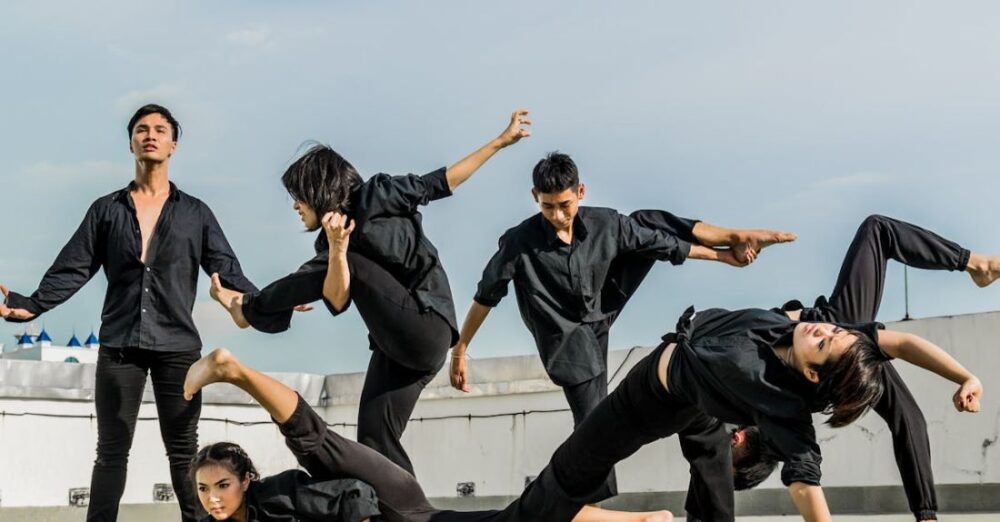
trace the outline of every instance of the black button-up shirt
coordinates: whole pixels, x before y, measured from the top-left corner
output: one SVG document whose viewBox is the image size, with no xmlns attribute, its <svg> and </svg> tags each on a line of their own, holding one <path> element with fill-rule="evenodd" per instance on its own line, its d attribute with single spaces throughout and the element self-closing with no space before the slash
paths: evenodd
<svg viewBox="0 0 1000 522">
<path fill-rule="evenodd" d="M 508 230 L 499 240 L 499 248 L 485 268 L 474 299 L 483 306 L 495 307 L 507 293 L 509 281 L 513 280 L 521 317 L 533 336 L 547 372 L 555 383 L 564 386 L 580 383 L 600 375 L 607 365 L 594 330 L 588 324 L 607 319 L 616 312 L 602 303 L 609 277 L 613 276 L 612 263 L 620 256 L 664 260 L 676 265 L 684 262 L 690 250 L 691 244 L 664 230 L 648 228 L 633 217 L 623 215 L 612 209 L 581 206 L 574 222 L 572 243 L 567 244 L 558 238 L 554 227 L 539 213 Z M 619 307 L 627 299 L 616 300 Z M 686 220 L 689 229 L 695 222 Z"/>
<path fill-rule="evenodd" d="M 245 497 L 247 522 L 306 522 L 310 521 L 355 522 L 373 518 L 380 514 L 376 494 L 370 485 L 356 479 L 317 480 L 300 470 L 290 470 L 251 483 Z M 214 522 L 212 515 L 206 515 L 201 521 Z"/>
<path fill-rule="evenodd" d="M 79 227 L 41 280 L 37 290 L 29 298 L 11 291 L 8 300 L 9 307 L 22 308 L 39 315 L 66 301 L 102 268 L 109 281 L 101 318 L 100 341 L 102 345 L 119 348 L 135 347 L 163 351 L 198 350 L 203 346 L 191 315 L 196 294 L 199 267 L 209 273 L 218 272 L 226 286 L 252 292 L 257 288 L 244 277 L 241 267 L 213 213 L 205 203 L 181 191 L 171 182 L 169 195 L 163 207 L 148 247 L 146 264 L 141 261 L 142 241 L 134 204 L 130 193 L 134 184 L 97 200 L 91 205 Z"/>
<path fill-rule="evenodd" d="M 711 309 L 695 313 L 690 307 L 678 322 L 677 331 L 663 337 L 665 342 L 678 342 L 668 368 L 668 384 L 671 393 L 699 405 L 700 409 L 724 422 L 742 425 L 757 425 L 768 444 L 783 460 L 782 480 L 786 485 L 796 482 L 820 485 L 822 453 L 817 443 L 811 413 L 815 406 L 815 386 L 780 360 L 773 350 L 778 345 L 791 345 L 792 333 L 797 323 L 779 310 L 748 309 L 730 312 L 722 309 Z M 850 325 L 876 340 L 875 330 L 882 325 L 870 323 L 863 325 Z"/>
<path fill-rule="evenodd" d="M 450 286 L 436 249 L 424 234 L 419 206 L 451 195 L 445 167 L 424 175 L 391 176 L 386 174 L 377 174 L 358 186 L 351 194 L 349 216 L 356 224 L 350 238 L 349 249 L 376 262 L 409 290 L 424 311 L 431 310 L 444 317 L 452 331 L 452 345 L 458 340 L 458 329 Z M 287 330 L 292 316 L 292 307 L 321 299 L 323 281 L 327 271 L 329 248 L 324 230 L 320 231 L 315 244 L 316 256 L 293 273 L 244 298 L 243 311 L 248 321 L 258 330 L 274 333 Z M 328 309 L 335 315 L 348 309 L 337 311 L 328 305 Z"/>
</svg>

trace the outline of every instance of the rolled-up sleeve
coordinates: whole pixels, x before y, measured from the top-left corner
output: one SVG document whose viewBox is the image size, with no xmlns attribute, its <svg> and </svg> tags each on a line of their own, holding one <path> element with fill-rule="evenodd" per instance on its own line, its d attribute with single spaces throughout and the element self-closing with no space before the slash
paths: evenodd
<svg viewBox="0 0 1000 522">
<path fill-rule="evenodd" d="M 643 226 L 631 217 L 619 214 L 619 252 L 624 253 L 633 253 L 664 261 L 668 261 L 672 264 L 677 265 L 682 264 L 687 258 L 691 248 L 691 243 L 680 239 L 676 236 L 665 231 L 651 229 Z"/>
<path fill-rule="evenodd" d="M 675 236 L 680 239 L 692 243 L 697 243 L 693 230 L 695 226 L 701 220 L 680 217 L 666 211 L 653 209 L 636 210 L 628 215 L 640 225 L 646 228 L 663 232 Z"/>
<path fill-rule="evenodd" d="M 442 168 L 423 175 L 410 174 L 401 176 L 391 176 L 387 174 L 377 174 L 364 183 L 355 196 L 359 200 L 357 204 L 365 207 L 371 215 L 385 214 L 392 215 L 406 215 L 414 213 L 418 206 L 452 195 L 446 176 L 446 168 Z"/>
<path fill-rule="evenodd" d="M 511 229 L 500 238 L 498 249 L 486 266 L 474 297 L 475 302 L 488 307 L 495 307 L 507 295 L 509 284 L 516 271 L 517 261 L 520 253 L 516 239 L 516 229 Z"/>
<path fill-rule="evenodd" d="M 774 419 L 764 416 L 757 418 L 758 425 L 767 443 L 783 462 L 781 477 L 783 483 L 787 486 L 796 482 L 819 486 L 821 479 L 821 468 L 822 458 L 820 448 L 816 440 L 814 426 L 808 413 L 804 413 L 800 418 L 788 419 Z"/>
</svg>

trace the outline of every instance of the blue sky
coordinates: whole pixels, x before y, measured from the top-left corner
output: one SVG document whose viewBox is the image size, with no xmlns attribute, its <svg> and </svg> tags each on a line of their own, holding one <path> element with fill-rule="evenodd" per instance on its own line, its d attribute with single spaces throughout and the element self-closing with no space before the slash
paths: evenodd
<svg viewBox="0 0 1000 522">
<path fill-rule="evenodd" d="M 186 129 L 170 171 L 173 181 L 212 206 L 251 279 L 262 285 L 292 270 L 310 256 L 312 236 L 304 234 L 278 179 L 304 140 L 329 142 L 364 174 L 426 172 L 459 159 L 500 131 L 513 108 L 531 108 L 534 137 L 498 155 L 452 197 L 426 208 L 425 225 L 449 273 L 461 321 L 500 233 L 536 211 L 529 195 L 531 166 L 547 151 L 559 149 L 575 157 L 588 188 L 587 203 L 621 209 L 658 208 L 724 225 L 785 228 L 801 235 L 797 243 L 765 251 L 757 265 L 741 270 L 695 262 L 680 267 L 658 266 L 611 334 L 613 349 L 656 342 L 686 306 L 768 306 L 829 292 L 852 231 L 867 214 L 881 213 L 915 221 L 978 251 L 1000 252 L 997 199 L 1000 141 L 1000 7 L 990 2 L 752 2 L 400 2 L 187 2 L 140 4 L 12 1 L 0 5 L 0 107 L 0 189 L 5 217 L 0 232 L 0 283 L 30 293 L 93 199 L 125 185 L 133 174 L 124 126 L 133 109 L 151 100 L 171 107 Z M 194 312 L 207 347 L 225 345 L 262 369 L 331 372 L 364 370 L 368 355 L 363 324 L 355 313 L 332 320 L 323 310 L 298 315 L 291 331 L 275 336 L 236 329 L 208 298 L 206 277 Z M 996 310 L 1000 304 L 1000 288 L 976 289 L 963 274 L 910 272 L 910 310 L 915 317 Z M 534 352 L 511 296 L 492 313 L 470 350 L 474 358 Z M 100 274 L 69 302 L 40 318 L 58 341 L 98 326 L 105 281 Z M 880 320 L 903 316 L 903 270 L 891 269 Z M 3 323 L 0 333 L 8 344 L 21 327 Z"/>
</svg>

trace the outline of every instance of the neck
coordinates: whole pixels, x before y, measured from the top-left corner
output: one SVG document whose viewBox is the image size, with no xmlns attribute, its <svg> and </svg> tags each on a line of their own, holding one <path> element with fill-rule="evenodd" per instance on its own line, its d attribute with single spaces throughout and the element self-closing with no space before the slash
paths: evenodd
<svg viewBox="0 0 1000 522">
<path fill-rule="evenodd" d="M 230 520 L 237 522 L 246 522 L 247 519 L 246 514 L 247 507 L 246 506 L 246 497 L 244 496 L 243 502 L 238 510 L 234 512 Z"/>
<path fill-rule="evenodd" d="M 556 232 L 558 238 L 567 244 L 571 244 L 573 237 L 573 226 L 572 222 L 567 228 L 563 229 L 557 229 Z"/>
<path fill-rule="evenodd" d="M 145 193 L 152 195 L 158 195 L 163 193 L 169 191 L 168 166 L 168 162 L 150 162 L 136 161 L 135 168 L 135 191 Z"/>
<path fill-rule="evenodd" d="M 791 355 L 791 346 L 777 346 L 773 347 L 773 351 L 778 357 L 786 366 L 790 367 L 792 366 L 789 359 Z"/>
</svg>

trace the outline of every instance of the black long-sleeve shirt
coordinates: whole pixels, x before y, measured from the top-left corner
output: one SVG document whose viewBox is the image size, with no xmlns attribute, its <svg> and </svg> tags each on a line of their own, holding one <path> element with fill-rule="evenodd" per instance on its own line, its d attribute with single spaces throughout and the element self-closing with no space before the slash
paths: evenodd
<svg viewBox="0 0 1000 522">
<path fill-rule="evenodd" d="M 574 222 L 574 235 L 570 245 L 558 238 L 554 227 L 539 213 L 508 230 L 499 240 L 499 248 L 485 268 L 474 299 L 482 305 L 494 308 L 507 293 L 509 282 L 513 280 L 521 317 L 533 336 L 547 372 L 555 383 L 564 386 L 586 381 L 604 372 L 605 365 L 594 330 L 585 324 L 603 320 L 616 313 L 615 305 L 605 306 L 604 299 L 612 299 L 620 306 L 627 298 L 623 294 L 635 291 L 631 281 L 620 281 L 622 295 L 611 297 L 607 289 L 608 280 L 616 275 L 611 265 L 620 255 L 669 261 L 677 266 L 686 260 L 692 244 L 662 230 L 649 228 L 636 219 L 608 208 L 580 207 Z M 695 221 L 684 220 L 689 230 Z"/>
<path fill-rule="evenodd" d="M 391 176 L 386 174 L 375 174 L 351 192 L 349 216 L 356 224 L 350 238 L 349 249 L 376 262 L 407 288 L 423 310 L 431 310 L 444 317 L 452 331 L 452 344 L 458 340 L 457 322 L 450 286 L 436 249 L 423 232 L 421 215 L 417 207 L 451 195 L 444 167 L 424 175 Z M 315 244 L 316 256 L 304 264 L 295 272 L 270 284 L 261 291 L 247 294 L 244 298 L 243 313 L 254 329 L 272 333 L 286 330 L 289 326 L 294 306 L 322 299 L 322 287 L 328 265 L 329 248 L 324 231 L 320 231 Z M 335 315 L 345 311 L 348 307 L 338 311 L 328 306 L 329 311 Z"/>
<path fill-rule="evenodd" d="M 247 522 L 306 522 L 310 521 L 355 522 L 373 518 L 380 514 L 376 494 L 370 485 L 355 479 L 317 480 L 300 470 L 289 470 L 251 483 L 245 498 Z M 204 522 L 215 522 L 210 514 L 200 520 Z"/>
<path fill-rule="evenodd" d="M 784 461 L 781 477 L 786 486 L 796 481 L 819 486 L 821 475 L 821 452 L 816 440 L 811 413 L 815 406 L 815 386 L 782 362 L 773 351 L 774 346 L 790 344 L 792 332 L 798 323 L 777 310 L 748 309 L 730 312 L 722 309 L 710 309 L 695 314 L 690 307 L 678 322 L 677 331 L 664 337 L 664 341 L 678 343 L 668 367 L 668 381 L 670 392 L 698 405 L 703 411 L 725 422 L 743 425 L 757 425 L 768 444 Z M 860 330 L 876 342 L 878 323 L 844 325 Z"/>
<path fill-rule="evenodd" d="M 210 274 L 218 271 L 225 285 L 248 293 L 257 289 L 244 275 L 241 267 L 213 213 L 205 203 L 179 190 L 173 183 L 149 244 L 146 263 L 141 262 L 142 240 L 134 204 L 130 193 L 134 186 L 131 182 L 127 187 L 100 198 L 91 205 L 81 224 L 43 277 L 36 291 L 27 297 L 11 291 L 7 303 L 11 308 L 22 308 L 39 315 L 68 300 L 102 268 L 109 282 L 101 318 L 100 339 L 102 345 L 119 348 L 135 347 L 163 351 L 199 350 L 203 346 L 192 317 L 199 268 Z"/>
</svg>

